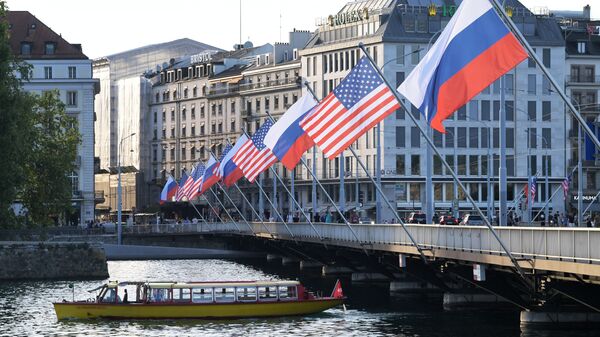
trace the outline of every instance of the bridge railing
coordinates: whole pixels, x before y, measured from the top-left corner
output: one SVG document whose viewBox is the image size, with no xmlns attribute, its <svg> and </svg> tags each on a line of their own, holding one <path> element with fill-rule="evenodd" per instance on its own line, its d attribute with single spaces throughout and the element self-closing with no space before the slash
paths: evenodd
<svg viewBox="0 0 600 337">
<path fill-rule="evenodd" d="M 340 243 L 349 242 L 367 244 L 412 245 L 405 231 L 398 224 L 353 224 L 352 227 L 357 235 L 358 241 L 345 224 L 315 223 L 313 229 L 308 223 L 288 223 L 287 229 L 283 223 L 267 222 L 263 224 L 259 222 L 250 222 L 250 227 L 244 223 L 231 223 L 187 224 L 169 224 L 138 226 L 130 226 L 125 229 L 125 233 L 176 233 L 199 232 L 225 232 L 252 235 L 252 232 L 263 235 L 271 234 L 277 238 L 292 239 L 291 231 L 296 240 L 318 240 L 320 236 L 328 241 Z M 600 229 L 592 228 L 534 227 L 495 227 L 495 229 L 510 252 L 517 258 L 530 258 L 573 261 L 587 263 L 600 264 Z M 506 255 L 487 227 L 479 226 L 458 226 L 407 224 L 408 229 L 419 244 L 425 248 L 453 250 L 483 254 Z"/>
</svg>

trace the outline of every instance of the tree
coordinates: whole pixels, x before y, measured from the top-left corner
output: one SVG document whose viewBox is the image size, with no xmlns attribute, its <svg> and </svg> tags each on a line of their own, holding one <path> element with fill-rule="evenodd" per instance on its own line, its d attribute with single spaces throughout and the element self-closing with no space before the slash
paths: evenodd
<svg viewBox="0 0 600 337">
<path fill-rule="evenodd" d="M 59 99 L 58 91 L 45 92 L 36 98 L 34 107 L 33 120 L 34 129 L 29 157 L 25 165 L 25 178 L 21 198 L 28 211 L 28 216 L 34 224 L 43 225 L 51 224 L 54 218 L 58 217 L 71 208 L 72 187 L 68 176 L 75 170 L 75 162 L 77 154 L 77 147 L 80 142 L 80 136 L 77 125 L 77 119 L 66 114 L 64 103 Z"/>
<path fill-rule="evenodd" d="M 23 91 L 21 87 L 21 79 L 28 79 L 29 66 L 15 59 L 11 52 L 8 37 L 8 24 L 6 18 L 6 9 L 5 2 L 0 0 L 0 154 L 3 164 L 0 170 L 0 227 L 10 226 L 15 217 L 10 207 L 15 200 L 25 178 L 25 173 L 23 169 L 29 155 L 32 132 L 32 107 L 34 103 L 34 98 Z"/>
</svg>

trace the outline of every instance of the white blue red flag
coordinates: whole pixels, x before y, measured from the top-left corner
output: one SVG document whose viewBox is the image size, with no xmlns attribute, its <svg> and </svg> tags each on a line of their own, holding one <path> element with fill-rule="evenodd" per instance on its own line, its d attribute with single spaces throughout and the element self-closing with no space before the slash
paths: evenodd
<svg viewBox="0 0 600 337">
<path fill-rule="evenodd" d="M 205 169 L 200 188 L 199 195 L 201 195 L 205 192 L 216 183 L 220 180 L 219 169 L 219 162 L 211 155 Z"/>
<path fill-rule="evenodd" d="M 244 175 L 250 182 L 254 182 L 260 173 L 267 169 L 277 161 L 277 157 L 273 153 L 264 143 L 264 139 L 267 133 L 273 124 L 270 120 L 267 120 L 245 144 L 240 149 L 233 157 L 233 160 L 238 167 L 243 171 Z"/>
<path fill-rule="evenodd" d="M 569 189 L 572 178 L 570 174 L 562 183 L 563 193 L 563 199 L 566 200 L 569 194 Z"/>
<path fill-rule="evenodd" d="M 390 89 L 379 76 L 368 58 L 362 57 L 354 68 L 328 96 L 324 98 L 318 106 L 304 119 L 299 123 L 302 127 L 319 147 L 327 158 L 334 158 L 354 142 L 358 138 L 391 113 L 401 107 Z"/>
<path fill-rule="evenodd" d="M 203 176 L 205 171 L 205 165 L 200 162 L 198 162 L 193 171 L 192 174 L 194 181 L 188 192 L 187 196 L 190 201 L 194 199 L 195 197 L 199 195 L 200 188 L 202 183 Z"/>
<path fill-rule="evenodd" d="M 310 114 L 312 110 L 317 104 L 312 95 L 303 95 L 297 102 L 292 105 L 270 129 L 265 136 L 264 143 L 282 163 L 288 170 L 293 170 L 301 159 L 303 155 L 308 149 L 314 145 L 314 142 L 308 135 L 300 125 L 300 121 Z"/>
<path fill-rule="evenodd" d="M 175 196 L 177 189 L 177 184 L 170 174 L 161 192 L 160 200 L 160 204 L 173 201 L 173 197 Z"/>
<path fill-rule="evenodd" d="M 398 91 L 420 110 L 427 120 L 431 127 L 441 132 L 445 132 L 442 122 L 496 80 L 528 57 L 522 46 L 501 20 L 489 0 L 463 0 L 460 6 L 428 53 L 399 87 Z"/>
<path fill-rule="evenodd" d="M 224 184 L 229 187 L 236 183 L 243 175 L 242 170 L 233 162 L 233 157 L 247 141 L 248 139 L 247 135 L 242 134 L 238 139 L 233 147 L 229 146 L 224 154 L 225 154 L 220 162 L 219 170 L 223 180 Z"/>
<path fill-rule="evenodd" d="M 175 195 L 175 201 L 180 201 L 183 196 L 184 188 L 185 183 L 188 181 L 188 176 L 185 170 L 185 168 L 182 172 L 182 175 L 179 182 L 177 191 Z"/>
</svg>

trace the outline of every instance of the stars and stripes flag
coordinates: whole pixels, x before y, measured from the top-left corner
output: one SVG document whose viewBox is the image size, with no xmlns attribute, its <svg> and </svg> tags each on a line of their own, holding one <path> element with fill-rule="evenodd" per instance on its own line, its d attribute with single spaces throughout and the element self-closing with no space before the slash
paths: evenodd
<svg viewBox="0 0 600 337">
<path fill-rule="evenodd" d="M 178 184 L 178 188 L 175 197 L 175 201 L 180 201 L 183 196 L 184 188 L 186 181 L 187 183 L 188 177 L 188 176 L 185 170 L 185 168 L 182 172 L 182 175 Z"/>
<path fill-rule="evenodd" d="M 330 159 L 337 156 L 363 134 L 401 106 L 390 89 L 379 76 L 367 57 L 362 57 L 353 69 L 329 95 L 325 97 L 312 113 L 300 122 L 301 126 L 320 148 L 326 157 Z"/>
<path fill-rule="evenodd" d="M 240 149 L 233 157 L 234 163 L 243 171 L 244 175 L 250 182 L 254 182 L 260 173 L 267 169 L 277 161 L 277 157 L 273 153 L 264 143 L 264 139 L 267 133 L 273 124 L 270 120 L 267 120 L 245 144 Z"/>
<path fill-rule="evenodd" d="M 190 177 L 194 180 L 186 193 L 187 198 L 191 201 L 192 200 L 198 195 L 205 169 L 205 167 L 202 163 L 198 162 L 194 168 Z"/>
<path fill-rule="evenodd" d="M 562 181 L 563 195 L 564 200 L 566 200 L 568 196 L 569 192 L 570 185 L 572 178 L 570 174 L 569 176 Z"/>
<path fill-rule="evenodd" d="M 194 168 L 191 173 L 184 182 L 177 194 L 176 201 L 178 202 L 182 201 L 183 197 L 187 197 L 188 194 L 191 187 L 194 182 L 195 178 L 193 177 L 195 172 L 195 168 Z"/>
<path fill-rule="evenodd" d="M 535 176 L 531 176 L 533 177 L 530 177 L 530 193 L 531 199 L 530 197 L 530 202 L 532 205 L 534 201 L 536 196 L 537 186 L 537 179 Z"/>
</svg>

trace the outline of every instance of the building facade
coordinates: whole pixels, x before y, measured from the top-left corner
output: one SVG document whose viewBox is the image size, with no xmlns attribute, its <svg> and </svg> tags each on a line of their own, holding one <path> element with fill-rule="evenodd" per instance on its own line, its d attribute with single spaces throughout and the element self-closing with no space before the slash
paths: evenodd
<svg viewBox="0 0 600 337">
<path fill-rule="evenodd" d="M 598 135 L 599 131 L 598 120 L 600 109 L 598 98 L 600 87 L 600 76 L 596 75 L 600 68 L 600 21 L 590 19 L 591 8 L 588 4 L 581 12 L 567 11 L 555 11 L 551 13 L 558 20 L 566 40 L 566 78 L 565 85 L 567 95 L 572 98 L 573 104 L 580 110 L 588 125 Z M 582 183 L 582 208 L 594 212 L 600 211 L 600 206 L 597 199 L 598 189 L 600 185 L 600 177 L 598 173 L 600 169 L 599 153 L 590 139 L 587 135 L 580 137 L 578 123 L 569 113 L 567 117 L 568 136 L 570 143 L 570 159 L 568 163 L 568 172 L 572 173 L 572 182 L 569 195 L 567 196 L 570 209 L 574 210 L 578 209 L 579 173 L 578 169 L 579 159 L 579 148 L 581 145 Z"/>
<path fill-rule="evenodd" d="M 29 12 L 25 11 L 9 11 L 7 16 L 9 24 L 10 43 L 14 54 L 21 59 L 32 66 L 31 80 L 22 84 L 25 90 L 34 93 L 41 93 L 45 91 L 58 90 L 60 98 L 66 105 L 66 113 L 77 119 L 81 142 L 78 147 L 76 168 L 70 175 L 72 186 L 72 204 L 75 210 L 67 221 L 74 225 L 83 225 L 94 219 L 94 207 L 95 203 L 94 184 L 94 109 L 95 95 L 99 93 L 98 81 L 92 77 L 92 62 L 82 51 L 81 45 L 69 43 Z"/>
<path fill-rule="evenodd" d="M 95 148 L 99 166 L 96 178 L 96 192 L 103 197 L 104 201 L 97 205 L 98 214 L 105 219 L 116 214 L 117 206 L 117 165 L 121 166 L 126 178 L 122 179 L 123 191 L 123 209 L 126 214 L 148 207 L 154 201 L 146 185 L 137 183 L 145 181 L 144 172 L 141 168 L 149 160 L 146 141 L 148 131 L 144 123 L 149 114 L 148 109 L 151 102 L 151 84 L 145 76 L 170 66 L 179 56 L 192 54 L 207 50 L 218 50 L 218 48 L 188 39 L 180 39 L 164 43 L 146 46 L 93 60 L 93 75 L 100 80 L 101 92 L 95 103 L 96 118 L 95 129 Z"/>
<path fill-rule="evenodd" d="M 323 20 L 306 48 L 300 51 L 302 62 L 302 75 L 313 87 L 319 98 L 325 97 L 347 74 L 362 55 L 357 43 L 362 42 L 389 82 L 397 87 L 419 62 L 448 22 L 458 5 L 448 1 L 433 1 L 424 5 L 418 1 L 351 1 L 338 12 Z M 520 196 L 529 176 L 538 175 L 538 191 L 533 208 L 535 214 L 546 202 L 545 175 L 549 176 L 549 195 L 558 188 L 565 175 L 568 154 L 564 106 L 559 98 L 550 88 L 549 83 L 532 61 L 528 59 L 506 75 L 507 153 L 508 197 L 509 209 L 526 221 L 530 215 L 524 209 L 523 200 Z M 489 197 L 493 197 L 495 209 L 500 205 L 498 200 L 500 81 L 497 81 L 450 117 L 445 123 L 447 134 L 432 132 L 433 141 L 449 164 L 454 167 L 471 195 L 482 209 L 486 210 Z M 381 156 L 377 154 L 376 143 L 378 136 L 375 128 L 359 139 L 354 145 L 361 159 L 373 175 L 380 164 L 384 192 L 402 213 L 423 209 L 427 200 L 425 187 L 427 159 L 426 154 L 427 143 L 405 111 L 400 110 L 380 123 Z M 507 1 L 513 20 L 559 83 L 563 84 L 565 59 L 564 40 L 555 20 L 547 16 L 535 15 L 516 1 Z M 339 200 L 339 175 L 345 174 L 346 205 L 358 207 L 366 216 L 373 218 L 376 205 L 375 190 L 350 153 L 345 151 L 345 172 L 339 173 L 339 158 L 327 161 L 317 152 L 317 174 L 326 184 L 334 200 Z M 461 210 L 472 210 L 461 189 L 455 197 L 453 180 L 445 170 L 438 157 L 432 159 L 434 206 L 437 213 L 447 212 L 457 200 Z M 549 203 L 553 211 L 565 210 L 562 194 L 554 194 Z M 410 112 L 426 130 L 428 128 L 416 107 L 411 107 Z M 392 219 L 393 215 L 387 207 L 382 206 L 383 219 Z M 330 206 L 320 194 L 317 199 L 321 209 Z M 309 191 L 305 191 L 302 198 L 307 202 L 311 199 Z M 493 163 L 488 171 L 488 161 Z"/>
</svg>

